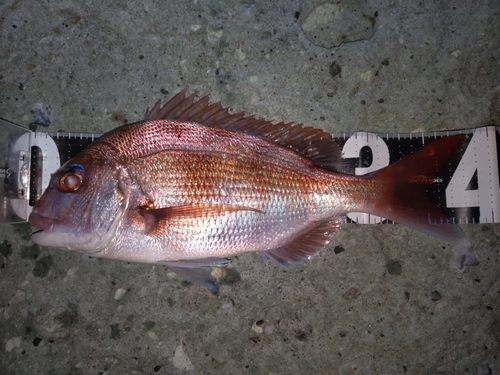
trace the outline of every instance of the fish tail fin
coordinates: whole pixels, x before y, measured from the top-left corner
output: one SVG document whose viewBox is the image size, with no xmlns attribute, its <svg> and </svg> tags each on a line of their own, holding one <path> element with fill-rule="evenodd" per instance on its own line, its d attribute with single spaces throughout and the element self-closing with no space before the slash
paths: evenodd
<svg viewBox="0 0 500 375">
<path fill-rule="evenodd" d="M 465 136 L 459 134 L 440 138 L 427 145 L 401 160 L 380 170 L 370 173 L 367 177 L 373 179 L 381 189 L 381 197 L 372 206 L 371 213 L 405 225 L 430 235 L 449 241 L 456 241 L 464 238 L 463 231 L 455 224 L 451 224 L 446 214 L 441 211 L 438 206 L 430 201 L 426 195 L 426 189 L 433 181 L 457 148 L 463 143 Z"/>
</svg>

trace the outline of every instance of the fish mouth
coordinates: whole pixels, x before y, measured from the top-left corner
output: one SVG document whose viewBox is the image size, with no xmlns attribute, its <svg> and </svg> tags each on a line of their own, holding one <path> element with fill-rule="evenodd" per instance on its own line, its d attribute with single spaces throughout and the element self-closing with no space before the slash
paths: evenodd
<svg viewBox="0 0 500 375">
<path fill-rule="evenodd" d="M 40 229 L 40 231 L 35 232 L 37 233 L 43 231 L 51 231 L 53 228 L 54 224 L 56 220 L 46 217 L 34 212 L 32 212 L 29 217 L 28 222 L 32 225 Z"/>
<path fill-rule="evenodd" d="M 104 246 L 108 243 L 107 238 L 102 238 L 96 235 L 92 232 L 79 231 L 75 232 L 68 227 L 60 220 L 41 215 L 36 212 L 32 212 L 29 217 L 28 222 L 32 225 L 40 229 L 31 234 L 31 240 L 41 246 L 57 248 L 73 251 L 77 251 L 84 254 L 91 255 L 100 252 Z M 114 232 L 107 236 L 112 236 Z"/>
</svg>

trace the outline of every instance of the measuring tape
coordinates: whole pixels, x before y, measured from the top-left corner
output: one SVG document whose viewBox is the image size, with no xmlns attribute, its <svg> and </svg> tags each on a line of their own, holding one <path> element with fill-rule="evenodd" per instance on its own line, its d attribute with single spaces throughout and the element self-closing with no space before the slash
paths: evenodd
<svg viewBox="0 0 500 375">
<path fill-rule="evenodd" d="M 487 126 L 482 128 L 428 133 L 390 134 L 380 134 L 365 132 L 331 135 L 343 149 L 343 156 L 346 160 L 346 168 L 343 172 L 356 175 L 362 175 L 384 167 L 399 160 L 438 138 L 454 134 L 467 134 L 467 140 L 457 151 L 446 167 L 441 170 L 435 180 L 427 189 L 427 196 L 449 216 L 451 221 L 459 224 L 478 223 L 500 223 L 500 198 L 499 159 L 500 127 Z M 26 221 L 33 206 L 48 185 L 51 174 L 61 165 L 98 138 L 102 134 L 51 132 L 32 132 L 0 117 L 0 144 L 6 152 L 0 159 L 0 196 L 2 203 L 0 214 L 0 222 L 19 222 Z M 388 222 L 383 218 L 363 213 L 349 213 L 345 221 L 366 224 Z"/>
<path fill-rule="evenodd" d="M 439 206 L 441 210 L 447 214 L 453 222 L 460 224 L 477 223 L 500 223 L 500 198 L 499 159 L 498 147 L 500 143 L 500 128 L 495 126 L 487 126 L 479 128 L 456 131 L 435 132 L 431 133 L 390 134 L 383 135 L 364 132 L 358 132 L 348 136 L 334 136 L 343 150 L 343 157 L 354 161 L 347 172 L 358 175 L 362 175 L 384 167 L 397 161 L 436 139 L 454 134 L 466 134 L 468 139 L 458 150 L 447 166 L 442 169 L 434 181 L 427 189 L 427 197 Z M 368 224 L 381 222 L 385 219 L 363 213 L 349 213 L 348 219 L 355 222 Z"/>
</svg>

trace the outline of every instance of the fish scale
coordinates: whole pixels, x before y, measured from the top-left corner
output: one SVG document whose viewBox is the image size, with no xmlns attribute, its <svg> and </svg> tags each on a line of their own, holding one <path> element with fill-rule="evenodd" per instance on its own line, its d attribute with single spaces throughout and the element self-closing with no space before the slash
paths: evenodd
<svg viewBox="0 0 500 375">
<path fill-rule="evenodd" d="M 192 204 L 218 205 L 231 204 L 243 207 L 251 207 L 266 213 L 265 215 L 251 211 L 242 211 L 236 214 L 232 213 L 234 221 L 228 224 L 226 217 L 212 216 L 213 221 L 200 223 L 195 220 L 191 222 L 183 222 L 186 231 L 192 231 L 191 226 L 208 230 L 218 228 L 217 233 L 225 239 L 220 242 L 229 244 L 241 252 L 264 250 L 277 246 L 282 233 L 288 230 L 295 231 L 297 226 L 307 226 L 307 221 L 316 221 L 328 216 L 339 214 L 331 210 L 336 208 L 330 201 L 327 205 L 325 199 L 335 200 L 331 196 L 319 201 L 321 195 L 311 193 L 326 190 L 331 184 L 326 178 L 305 179 L 303 175 L 292 171 L 283 174 L 283 168 L 273 164 L 264 165 L 257 161 L 249 162 L 238 155 L 191 153 L 175 151 L 165 151 L 150 158 L 137 160 L 132 165 L 131 177 L 146 195 L 148 200 L 154 201 L 154 207 L 171 207 Z M 209 251 L 212 255 L 223 256 L 231 255 L 226 247 L 218 253 L 211 250 L 212 246 L 216 248 L 220 247 L 217 240 L 209 246 L 205 243 L 201 244 L 196 236 L 192 236 L 184 242 L 194 241 L 184 246 L 201 251 Z M 228 233 L 242 231 L 253 234 L 252 243 L 248 243 L 249 239 L 245 234 L 245 244 L 238 243 L 238 238 L 227 239 Z M 291 214 L 289 208 L 292 204 L 299 208 Z M 220 193 L 221 186 L 226 192 L 223 197 Z M 200 167 L 192 169 L 192 163 Z M 164 232 L 172 233 L 170 229 Z"/>
<path fill-rule="evenodd" d="M 270 191 L 275 190 L 280 193 L 288 192 L 286 187 L 296 185 L 297 177 L 292 177 L 286 173 L 282 173 L 283 169 L 270 164 L 266 165 L 257 161 L 243 160 L 241 156 L 231 155 L 218 155 L 214 153 L 192 153 L 176 151 L 162 153 L 147 159 L 135 161 L 135 178 L 143 180 L 142 184 L 153 194 L 157 187 L 170 186 L 172 190 L 168 190 L 168 195 L 174 195 L 183 191 L 179 186 L 195 187 L 203 185 L 205 189 L 193 191 L 193 194 L 209 194 L 218 197 L 222 186 L 226 191 L 232 188 L 236 188 L 243 192 L 254 193 L 260 191 Z M 152 179 L 157 180 L 154 186 L 150 183 Z M 151 171 L 148 172 L 150 161 L 152 161 Z M 259 181 L 259 184 L 254 184 L 253 181 Z M 165 196 L 157 191 L 157 195 Z"/>
</svg>

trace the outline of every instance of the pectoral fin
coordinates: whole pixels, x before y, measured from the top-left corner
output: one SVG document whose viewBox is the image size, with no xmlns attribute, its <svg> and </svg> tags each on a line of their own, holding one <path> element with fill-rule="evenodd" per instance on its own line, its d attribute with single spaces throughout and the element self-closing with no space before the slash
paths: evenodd
<svg viewBox="0 0 500 375">
<path fill-rule="evenodd" d="M 258 213 L 263 213 L 259 210 L 254 208 L 239 205 L 219 204 L 195 204 L 193 205 L 189 205 L 169 207 L 157 209 L 146 209 L 140 208 L 139 211 L 144 218 L 146 231 L 149 234 L 162 230 L 167 229 L 169 222 L 185 219 L 191 219 L 204 218 L 242 211 L 250 211 Z"/>
<path fill-rule="evenodd" d="M 230 259 L 212 257 L 211 258 L 187 260 L 171 261 L 161 261 L 157 263 L 164 265 L 179 276 L 184 279 L 196 285 L 204 286 L 213 292 L 217 292 L 217 287 L 215 278 L 212 275 L 208 267 L 217 266 L 223 266 L 229 263 Z"/>
</svg>

